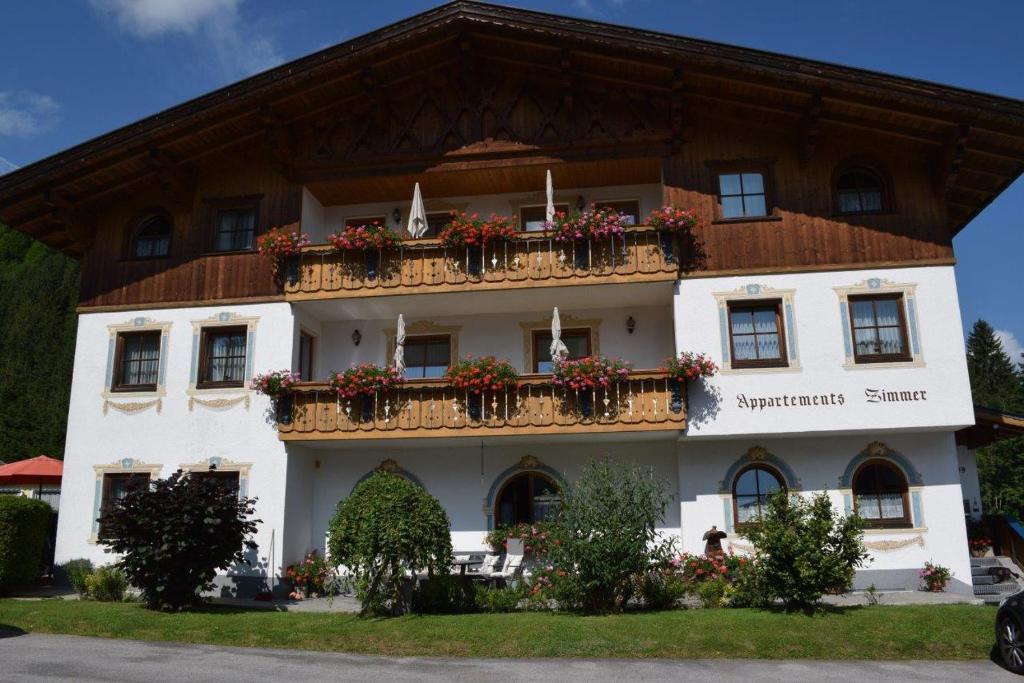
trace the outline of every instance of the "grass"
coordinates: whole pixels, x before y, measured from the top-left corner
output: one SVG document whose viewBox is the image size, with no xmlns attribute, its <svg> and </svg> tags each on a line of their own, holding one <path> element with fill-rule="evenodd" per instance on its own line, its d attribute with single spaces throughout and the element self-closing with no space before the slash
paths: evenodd
<svg viewBox="0 0 1024 683">
<path fill-rule="evenodd" d="M 993 644 L 994 607 L 957 605 L 849 607 L 811 616 L 745 609 L 685 610 L 592 617 L 546 613 L 478 614 L 446 616 L 409 616 L 391 619 L 364 619 L 348 614 L 287 613 L 214 607 L 190 613 L 168 614 L 148 611 L 136 604 L 52 600 L 34 601 L 0 599 L 0 629 L 15 628 L 30 632 L 236 646 L 287 648 L 399 656 L 649 658 L 974 659 L 987 658 Z"/>
</svg>

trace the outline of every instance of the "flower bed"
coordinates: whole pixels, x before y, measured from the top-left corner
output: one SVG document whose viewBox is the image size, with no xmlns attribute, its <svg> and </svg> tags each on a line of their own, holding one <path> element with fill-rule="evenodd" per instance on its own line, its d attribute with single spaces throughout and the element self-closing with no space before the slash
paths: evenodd
<svg viewBox="0 0 1024 683">
<path fill-rule="evenodd" d="M 554 232 L 556 240 L 562 242 L 583 241 L 613 237 L 621 237 L 625 232 L 626 224 L 622 216 L 610 208 L 596 209 L 592 207 L 589 211 L 568 213 L 562 212 L 556 213 L 553 220 L 547 227 Z"/>
<path fill-rule="evenodd" d="M 347 226 L 339 233 L 334 233 L 328 236 L 328 241 L 337 252 L 378 250 L 397 246 L 402 242 L 400 237 L 378 221 L 371 222 L 373 223 L 356 226 Z"/>
<path fill-rule="evenodd" d="M 493 356 L 486 356 L 478 358 L 468 356 L 456 362 L 447 369 L 445 379 L 452 387 L 478 395 L 484 390 L 498 391 L 517 388 L 518 374 L 508 361 L 499 361 Z"/>
<path fill-rule="evenodd" d="M 713 376 L 718 370 L 717 366 L 707 355 L 690 352 L 683 352 L 676 356 L 668 358 L 661 369 L 672 379 L 678 381 L 692 381 Z"/>
<path fill-rule="evenodd" d="M 369 363 L 354 366 L 342 372 L 331 372 L 330 385 L 342 398 L 353 398 L 359 396 L 368 396 L 377 392 L 397 388 L 405 382 L 405 376 L 393 367 L 382 367 Z"/>
<path fill-rule="evenodd" d="M 612 359 L 596 356 L 590 356 L 573 360 L 556 360 L 553 364 L 553 385 L 574 390 L 584 389 L 607 388 L 628 378 L 630 370 L 630 365 L 619 359 Z"/>
<path fill-rule="evenodd" d="M 516 231 L 510 220 L 503 216 L 492 214 L 489 220 L 482 220 L 477 213 L 469 215 L 463 212 L 453 212 L 451 222 L 440 232 L 439 237 L 443 245 L 451 248 L 464 246 L 469 247 L 480 247 L 496 242 L 512 240 L 515 236 Z"/>
<path fill-rule="evenodd" d="M 308 235 L 294 231 L 288 231 L 277 228 L 273 228 L 257 239 L 257 250 L 262 255 L 278 259 L 300 254 L 301 250 L 310 243 Z"/>
</svg>

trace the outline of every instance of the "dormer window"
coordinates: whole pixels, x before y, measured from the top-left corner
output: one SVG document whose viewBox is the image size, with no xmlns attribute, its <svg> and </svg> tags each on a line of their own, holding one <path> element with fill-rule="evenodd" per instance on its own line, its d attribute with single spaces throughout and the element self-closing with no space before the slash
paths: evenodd
<svg viewBox="0 0 1024 683">
<path fill-rule="evenodd" d="M 841 171 L 836 182 L 836 194 L 838 211 L 842 214 L 853 214 L 879 212 L 884 210 L 884 187 L 881 177 L 874 171 L 864 167 L 851 167 Z"/>
<path fill-rule="evenodd" d="M 169 218 L 162 214 L 153 214 L 143 219 L 136 230 L 134 242 L 132 249 L 132 257 L 137 259 L 162 258 L 168 257 L 171 237 L 171 223 Z"/>
</svg>

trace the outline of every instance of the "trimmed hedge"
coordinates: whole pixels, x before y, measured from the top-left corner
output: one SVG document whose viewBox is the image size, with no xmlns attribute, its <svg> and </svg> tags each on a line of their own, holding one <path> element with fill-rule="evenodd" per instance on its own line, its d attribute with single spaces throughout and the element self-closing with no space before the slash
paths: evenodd
<svg viewBox="0 0 1024 683">
<path fill-rule="evenodd" d="M 2 495 L 0 499 L 0 594 L 32 583 L 41 573 L 53 509 L 43 501 L 18 496 Z"/>
</svg>

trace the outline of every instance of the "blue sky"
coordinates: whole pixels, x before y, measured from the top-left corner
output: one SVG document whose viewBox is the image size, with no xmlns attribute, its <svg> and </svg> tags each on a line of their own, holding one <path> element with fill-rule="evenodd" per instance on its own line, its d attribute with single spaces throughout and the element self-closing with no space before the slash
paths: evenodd
<svg viewBox="0 0 1024 683">
<path fill-rule="evenodd" d="M 438 4 L 426 1 L 341 2 L 321 0 L 34 0 L 27 2 L 5 2 L 0 30 L 5 59 L 0 61 L 0 171 L 35 160 L 268 67 L 348 39 Z M 509 3 L 533 9 L 592 18 L 878 70 L 1024 99 L 1024 56 L 1019 29 L 1024 23 L 1024 2 L 1011 0 L 965 3 L 960 0 L 773 0 L 565 0 L 561 2 L 523 0 Z M 1024 251 L 1024 181 L 1018 180 L 956 238 L 957 272 L 964 325 L 983 317 L 1002 333 L 1007 346 L 1019 351 L 1024 339 L 1024 291 L 1021 274 Z"/>
</svg>

